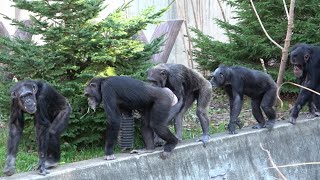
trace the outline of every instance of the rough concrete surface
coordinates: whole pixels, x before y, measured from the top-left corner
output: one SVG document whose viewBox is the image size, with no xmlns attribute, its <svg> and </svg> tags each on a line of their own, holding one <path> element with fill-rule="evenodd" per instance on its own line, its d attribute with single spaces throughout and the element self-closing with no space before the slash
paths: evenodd
<svg viewBox="0 0 320 180">
<path fill-rule="evenodd" d="M 206 147 L 203 147 L 201 143 L 191 141 L 180 144 L 173 152 L 172 156 L 166 160 L 160 160 L 158 151 L 148 154 L 139 155 L 121 154 L 116 154 L 117 159 L 112 161 L 106 161 L 101 158 L 94 159 L 63 165 L 51 170 L 51 173 L 46 176 L 39 176 L 36 171 L 24 173 L 16 174 L 10 177 L 5 177 L 0 179 L 49 179 L 60 180 L 64 179 L 73 180 L 92 179 L 97 180 L 101 179 L 120 180 L 164 180 L 213 179 L 243 180 L 278 179 L 279 175 L 275 169 L 270 168 L 272 165 L 266 152 L 261 149 L 260 144 L 266 149 L 270 151 L 272 159 L 277 166 L 289 165 L 293 165 L 288 167 L 279 167 L 279 169 L 287 179 L 294 180 L 301 180 L 320 179 L 320 165 L 315 163 L 308 165 L 295 165 L 301 163 L 320 162 L 320 119 L 299 120 L 296 125 L 292 125 L 286 122 L 277 123 L 274 129 L 270 131 L 266 129 L 260 130 L 254 130 L 250 128 L 239 130 L 237 135 L 231 135 L 223 133 L 212 135 L 210 141 Z"/>
</svg>

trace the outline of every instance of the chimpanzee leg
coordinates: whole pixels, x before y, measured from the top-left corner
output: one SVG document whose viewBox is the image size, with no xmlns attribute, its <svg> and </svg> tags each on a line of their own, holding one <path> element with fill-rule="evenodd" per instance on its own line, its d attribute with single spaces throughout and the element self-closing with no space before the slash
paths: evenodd
<svg viewBox="0 0 320 180">
<path fill-rule="evenodd" d="M 117 140 L 118 134 L 120 129 L 120 125 L 122 117 L 122 115 L 120 111 L 120 109 L 117 105 L 116 100 L 116 94 L 112 91 L 114 90 L 110 89 L 106 88 L 106 92 L 109 94 L 104 96 L 106 97 L 103 100 L 104 108 L 106 113 L 108 117 L 108 122 L 109 124 L 107 130 L 107 134 L 105 146 L 105 155 L 104 159 L 107 160 L 111 160 L 115 159 L 115 157 L 113 153 L 113 148 Z"/>
<path fill-rule="evenodd" d="M 197 101 L 197 112 L 196 110 L 197 117 L 198 117 L 201 124 L 203 134 L 201 138 L 197 141 L 202 141 L 204 144 L 208 142 L 209 138 L 209 126 L 208 109 L 211 101 L 211 97 L 212 91 L 211 84 L 209 83 L 207 88 L 203 87 L 200 91 L 199 94 Z"/>
<path fill-rule="evenodd" d="M 171 132 L 168 127 L 168 123 L 166 121 L 168 114 L 162 112 L 168 112 L 170 108 L 169 104 L 167 107 L 163 107 L 163 104 L 159 103 L 155 103 L 150 111 L 150 126 L 155 132 L 159 137 L 166 141 L 166 143 L 164 146 L 164 152 L 160 155 L 162 159 L 165 159 L 170 156 L 171 151 L 174 149 L 178 142 L 178 140 Z"/>
<path fill-rule="evenodd" d="M 38 145 L 38 157 L 39 161 L 38 163 L 39 167 L 38 167 L 40 176 L 41 175 L 45 175 L 49 173 L 46 169 L 45 167 L 45 163 L 47 156 L 48 145 L 49 135 L 49 124 L 43 124 L 39 123 L 42 121 L 36 116 L 40 116 L 36 114 L 35 121 L 36 119 L 36 133 Z"/>
<path fill-rule="evenodd" d="M 9 135 L 7 143 L 7 156 L 5 165 L 4 169 L 4 173 L 6 176 L 10 176 L 14 174 L 15 172 L 15 163 L 16 157 L 18 150 L 18 145 L 23 131 L 24 123 L 22 119 L 18 118 L 19 119 L 11 119 L 11 121 L 9 125 Z"/>
<path fill-rule="evenodd" d="M 193 94 L 189 94 L 184 97 L 185 103 L 180 111 L 177 115 L 175 119 L 175 124 L 174 124 L 176 135 L 179 141 L 182 141 L 182 133 L 183 119 L 184 115 L 189 108 L 190 108 L 192 104 L 195 99 L 194 95 Z"/>
<path fill-rule="evenodd" d="M 258 123 L 251 128 L 255 129 L 259 129 L 265 127 L 265 120 L 262 113 L 260 106 L 261 104 L 261 100 L 262 102 L 261 98 L 256 98 L 258 99 L 252 99 L 251 105 L 252 107 L 252 113 L 254 117 L 257 121 Z"/>
<path fill-rule="evenodd" d="M 150 126 L 150 114 L 149 109 L 148 109 L 143 112 L 143 121 L 141 131 L 143 139 L 145 144 L 145 148 L 148 150 L 152 150 L 155 149 L 154 138 L 154 134 L 152 128 Z"/>
<path fill-rule="evenodd" d="M 47 155 L 47 159 L 45 163 L 45 167 L 47 168 L 51 168 L 57 166 L 59 161 L 60 161 L 60 136 L 66 128 L 68 124 L 69 118 L 71 112 L 71 108 L 69 104 L 68 106 L 57 115 L 50 126 L 49 131 L 49 138 Z"/>
<path fill-rule="evenodd" d="M 273 107 L 274 104 L 276 100 L 276 88 L 275 88 L 267 91 L 264 95 L 261 103 L 261 107 L 268 119 L 268 121 L 266 123 L 265 127 L 269 129 L 273 128 L 273 127 L 275 123 L 276 117 L 276 112 Z"/>
</svg>

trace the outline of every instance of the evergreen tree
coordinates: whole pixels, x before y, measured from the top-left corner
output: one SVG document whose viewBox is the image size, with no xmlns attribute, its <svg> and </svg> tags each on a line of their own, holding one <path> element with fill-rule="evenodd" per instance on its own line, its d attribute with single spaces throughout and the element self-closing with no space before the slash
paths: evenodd
<svg viewBox="0 0 320 180">
<path fill-rule="evenodd" d="M 276 46 L 267 38 L 260 25 L 250 3 L 245 0 L 223 0 L 235 9 L 236 19 L 237 23 L 233 25 L 220 20 L 215 20 L 221 28 L 225 29 L 226 35 L 230 36 L 231 42 L 226 43 L 217 41 L 213 38 L 200 32 L 199 30 L 193 29 L 197 36 L 193 40 L 196 48 L 193 52 L 195 59 L 199 64 L 202 69 L 213 70 L 218 64 L 223 63 L 229 65 L 241 65 L 260 70 L 263 70 L 259 58 L 264 59 L 269 73 L 276 79 L 278 71 L 278 67 L 268 67 L 267 62 L 270 60 L 275 60 L 280 64 L 281 54 L 281 50 Z M 320 42 L 320 31 L 317 30 L 320 28 L 320 15 L 318 9 L 319 2 L 316 0 L 296 1 L 293 35 L 291 44 L 302 42 L 314 44 Z M 282 0 L 258 0 L 254 2 L 256 8 L 265 28 L 270 36 L 279 44 L 283 46 L 287 27 L 287 18 Z M 285 77 L 285 81 L 294 81 L 291 67 L 286 70 Z M 285 90 L 292 92 L 293 88 Z M 287 8 L 290 2 L 287 0 Z"/>
<path fill-rule="evenodd" d="M 125 11 L 129 6 L 130 2 L 122 6 L 102 20 L 98 22 L 95 19 L 104 8 L 104 0 L 50 0 L 40 1 L 12 0 L 17 8 L 30 11 L 31 13 L 32 27 L 27 27 L 21 22 L 14 19 L 6 18 L 11 20 L 13 25 L 17 25 L 22 30 L 28 32 L 34 35 L 41 35 L 42 43 L 38 43 L 28 40 L 22 40 L 15 38 L 11 38 L 1 37 L 0 44 L 5 50 L 0 55 L 0 63 L 6 64 L 2 68 L 1 72 L 8 72 L 14 75 L 20 80 L 28 78 L 45 80 L 58 89 L 62 94 L 68 98 L 72 106 L 73 110 L 68 130 L 63 139 L 75 145 L 101 142 L 103 136 L 106 128 L 106 117 L 102 110 L 93 114 L 83 116 L 87 110 L 87 104 L 86 99 L 83 95 L 84 87 L 87 81 L 96 75 L 116 74 L 119 75 L 129 75 L 141 79 L 145 76 L 146 68 L 150 65 L 149 61 L 152 55 L 157 53 L 162 42 L 161 38 L 155 40 L 149 44 L 145 44 L 132 38 L 132 36 L 136 34 L 141 30 L 145 29 L 148 24 L 159 22 L 159 17 L 167 10 L 166 8 L 156 12 L 151 8 L 144 10 L 141 14 L 131 18 L 125 17 Z M 7 90 L 0 91 L 0 104 L 9 104 Z M 8 106 L 1 106 L 1 112 L 8 112 Z M 10 81 L 3 81 L 3 85 L 11 85 Z"/>
</svg>

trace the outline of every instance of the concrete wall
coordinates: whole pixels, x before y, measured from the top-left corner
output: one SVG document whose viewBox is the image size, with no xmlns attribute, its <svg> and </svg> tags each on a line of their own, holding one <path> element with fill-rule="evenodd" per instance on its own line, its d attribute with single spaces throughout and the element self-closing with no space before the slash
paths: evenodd
<svg viewBox="0 0 320 180">
<path fill-rule="evenodd" d="M 279 166 L 299 163 L 314 162 L 320 162 L 320 126 L 319 119 L 312 119 L 310 120 L 300 120 L 295 126 L 286 122 L 278 123 L 272 131 L 265 130 L 252 130 L 251 128 L 240 130 L 238 135 L 231 135 L 224 133 L 220 134 L 216 134 L 211 138 L 209 143 L 205 149 L 199 142 L 187 142 L 178 146 L 174 151 L 171 157 L 164 161 L 159 158 L 159 151 L 150 154 L 140 155 L 116 154 L 117 159 L 113 161 L 105 161 L 101 158 L 88 160 L 65 165 L 52 169 L 50 174 L 44 177 L 36 174 L 36 172 L 31 172 L 14 175 L 5 179 L 54 179 L 59 180 L 66 179 L 71 180 L 92 179 L 96 180 L 100 179 L 121 180 L 161 180 L 166 179 L 170 180 L 207 179 L 221 179 L 225 178 L 231 180 L 278 179 L 279 177 L 275 170 L 269 168 L 271 165 L 266 152 L 259 147 L 260 142 L 264 148 L 269 150 L 272 156 L 273 161 Z M 320 179 L 320 165 L 303 165 L 283 168 L 279 168 L 286 177 L 291 180 Z"/>
</svg>

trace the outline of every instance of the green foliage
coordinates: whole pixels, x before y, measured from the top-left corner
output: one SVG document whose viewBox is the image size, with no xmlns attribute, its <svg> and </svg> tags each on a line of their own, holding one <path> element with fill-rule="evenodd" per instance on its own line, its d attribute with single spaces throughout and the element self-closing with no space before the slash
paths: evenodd
<svg viewBox="0 0 320 180">
<path fill-rule="evenodd" d="M 276 79 L 278 72 L 278 67 L 271 67 L 267 65 L 268 61 L 273 59 L 280 63 L 281 55 L 281 50 L 272 43 L 265 35 L 249 2 L 245 0 L 223 0 L 235 9 L 237 23 L 234 25 L 216 19 L 217 24 L 224 29 L 230 39 L 230 43 L 220 42 L 211 37 L 204 34 L 196 29 L 191 29 L 196 33 L 196 37 L 192 39 L 195 44 L 195 49 L 193 52 L 195 59 L 199 64 L 202 69 L 212 70 L 216 68 L 218 64 L 223 63 L 229 65 L 241 65 L 259 70 L 263 70 L 259 58 L 264 59 L 268 72 Z M 295 8 L 294 27 L 291 45 L 301 42 L 314 44 L 320 42 L 320 31 L 317 30 L 320 28 L 320 15 L 318 12 L 319 1 L 315 0 L 307 0 L 305 1 L 297 1 Z M 283 47 L 287 29 L 287 18 L 282 0 L 267 0 L 265 1 L 259 0 L 254 2 L 256 8 L 265 28 L 270 36 L 279 44 Z M 292 69 L 289 64 L 284 79 L 286 81 L 296 81 L 292 73 Z M 287 92 L 297 92 L 298 88 L 285 87 L 283 90 Z M 290 1 L 287 1 L 288 8 Z"/>
<path fill-rule="evenodd" d="M 152 8 L 145 9 L 141 14 L 134 17 L 129 18 L 125 16 L 125 11 L 129 7 L 130 3 L 125 4 L 103 19 L 99 22 L 95 19 L 104 8 L 103 4 L 104 0 L 75 0 L 53 1 L 37 1 L 13 0 L 15 7 L 33 12 L 30 16 L 33 25 L 29 27 L 18 21 L 2 15 L 19 28 L 34 35 L 41 35 L 42 42 L 36 43 L 30 40 L 0 37 L 0 47 L 4 47 L 0 56 L 0 63 L 5 64 L 0 71 L 3 72 L 9 72 L 9 76 L 14 75 L 20 80 L 29 78 L 34 79 L 42 79 L 48 82 L 52 85 L 60 92 L 67 97 L 72 106 L 73 110 L 67 132 L 64 134 L 63 139 L 67 147 L 72 147 L 80 145 L 100 144 L 104 142 L 103 140 L 106 127 L 106 116 L 101 108 L 94 113 L 83 116 L 87 110 L 87 102 L 83 95 L 83 90 L 85 85 L 88 80 L 97 75 L 128 75 L 140 79 L 144 79 L 146 70 L 150 65 L 149 60 L 151 56 L 159 51 L 159 48 L 163 42 L 162 38 L 158 38 L 149 44 L 145 44 L 131 37 L 136 34 L 141 30 L 145 29 L 148 24 L 158 23 L 161 16 L 168 8 L 164 8 L 157 12 Z M 8 89 L 12 84 L 11 80 L 3 79 L 0 94 L 0 112 L 8 114 L 9 100 Z"/>
</svg>

